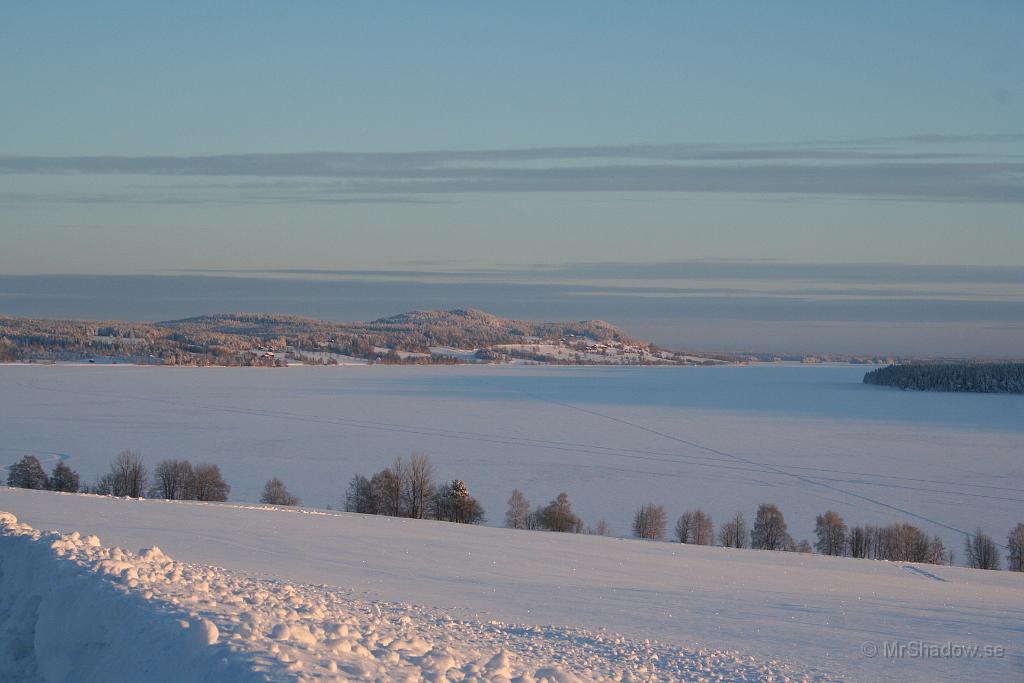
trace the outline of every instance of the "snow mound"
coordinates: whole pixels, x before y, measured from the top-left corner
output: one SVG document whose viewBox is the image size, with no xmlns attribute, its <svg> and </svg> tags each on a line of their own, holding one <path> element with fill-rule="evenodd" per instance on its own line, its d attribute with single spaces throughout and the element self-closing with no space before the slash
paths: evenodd
<svg viewBox="0 0 1024 683">
<path fill-rule="evenodd" d="M 265 680 L 245 658 L 224 647 L 213 646 L 217 627 L 190 612 L 151 604 L 158 573 L 172 565 L 144 559 L 118 549 L 101 548 L 96 537 L 83 538 L 78 534 L 43 533 L 17 521 L 13 515 L 0 511 L 0 680 L 8 682 L 32 681 L 83 682 L 144 680 L 155 683 L 189 680 L 219 680 L 237 682 Z"/>
<path fill-rule="evenodd" d="M 178 681 L 182 680 L 253 681 L 491 681 L 512 683 L 679 680 L 774 681 L 808 680 L 809 676 L 775 661 L 758 661 L 732 651 L 694 650 L 668 643 L 636 642 L 602 631 L 457 620 L 433 608 L 365 601 L 336 588 L 257 579 L 216 567 L 174 561 L 155 546 L 134 553 L 101 545 L 97 537 L 39 531 L 0 511 L 0 681 Z"/>
</svg>

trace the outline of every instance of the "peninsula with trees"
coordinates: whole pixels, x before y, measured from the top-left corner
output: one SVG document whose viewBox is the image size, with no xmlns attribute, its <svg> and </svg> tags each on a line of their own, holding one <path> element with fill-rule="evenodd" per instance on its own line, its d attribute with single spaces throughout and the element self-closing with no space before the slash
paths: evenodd
<svg viewBox="0 0 1024 683">
<path fill-rule="evenodd" d="M 1024 363 L 994 363 L 969 363 L 899 364 L 876 369 L 865 374 L 863 381 L 867 384 L 896 387 L 905 390 L 981 393 L 1024 393 Z"/>
<path fill-rule="evenodd" d="M 156 323 L 31 319 L 0 316 L 0 362 L 71 362 L 190 366 L 261 366 L 362 364 L 369 363 L 408 364 L 439 364 L 517 362 L 575 365 L 716 365 L 734 360 L 725 355 L 695 355 L 666 350 L 633 338 L 605 321 L 545 322 L 505 319 L 480 310 L 457 310 L 443 311 L 416 311 L 367 322 L 341 323 L 287 315 L 256 313 L 219 314 Z"/>
</svg>

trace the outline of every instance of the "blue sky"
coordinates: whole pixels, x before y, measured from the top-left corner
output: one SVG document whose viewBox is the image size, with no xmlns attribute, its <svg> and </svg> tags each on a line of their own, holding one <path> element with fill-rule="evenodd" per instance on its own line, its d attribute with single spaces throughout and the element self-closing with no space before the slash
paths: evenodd
<svg viewBox="0 0 1024 683">
<path fill-rule="evenodd" d="M 1024 10 L 1019 2 L 699 3 L 269 3 L 263 2 L 169 3 L 111 2 L 101 3 L 12 3 L 5 5 L 0 30 L 5 104 L 2 115 L 5 153 L 54 155 L 443 150 L 650 143 L 757 143 L 825 139 L 1020 132 L 1022 68 L 1018 47 Z"/>
<path fill-rule="evenodd" d="M 1024 59 L 1019 58 L 1024 6 L 1018 2 L 788 3 L 215 3 L 6 3 L 0 11 L 0 230 L 4 235 L 0 273 L 141 273 L 193 268 L 377 268 L 418 264 L 443 268 L 580 262 L 667 262 L 720 259 L 815 263 L 886 262 L 1024 266 Z"/>
</svg>

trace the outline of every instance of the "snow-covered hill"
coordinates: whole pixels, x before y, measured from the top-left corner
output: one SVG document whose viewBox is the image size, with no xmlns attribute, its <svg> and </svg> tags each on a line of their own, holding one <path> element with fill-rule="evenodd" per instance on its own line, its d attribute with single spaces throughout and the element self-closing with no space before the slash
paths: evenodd
<svg viewBox="0 0 1024 683">
<path fill-rule="evenodd" d="M 469 351 L 469 360 L 478 361 L 475 351 L 480 350 L 487 361 L 508 360 L 512 357 L 543 362 L 597 364 L 695 364 L 691 357 L 664 351 L 631 338 L 606 321 L 548 322 L 504 319 L 480 310 L 414 311 L 365 323 L 338 323 L 289 315 L 246 313 L 208 315 L 152 324 L 109 321 L 41 320 L 0 316 L 0 361 L 102 362 L 153 365 L 279 366 L 305 362 L 333 364 L 357 357 L 365 361 L 443 363 L 465 361 L 464 352 Z M 454 347 L 456 355 L 431 354 L 431 348 Z M 700 359 L 701 363 L 721 363 L 712 359 Z"/>
<path fill-rule="evenodd" d="M 247 506 L 127 500 L 0 488 L 0 509 L 9 512 L 0 539 L 0 680 L 439 680 L 859 680 L 1011 680 L 1022 672 L 1020 623 L 1024 623 L 1024 576 L 1009 573 L 498 529 L 320 511 Z M 991 649 L 957 657 L 887 657 L 887 645 L 920 643 Z M 31 527 L 72 535 L 42 534 Z"/>
</svg>

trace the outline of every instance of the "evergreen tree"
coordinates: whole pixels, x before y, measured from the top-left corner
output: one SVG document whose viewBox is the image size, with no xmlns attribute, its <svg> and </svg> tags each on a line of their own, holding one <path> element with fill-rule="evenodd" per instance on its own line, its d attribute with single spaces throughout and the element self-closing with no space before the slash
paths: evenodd
<svg viewBox="0 0 1024 683">
<path fill-rule="evenodd" d="M 48 488 L 49 484 L 48 478 L 37 457 L 33 455 L 26 455 L 21 460 L 10 467 L 7 482 L 8 486 L 27 489 L 44 490 Z"/>
<path fill-rule="evenodd" d="M 893 365 L 868 372 L 864 377 L 864 383 L 897 387 L 903 389 L 936 391 L 991 393 L 1024 393 L 1024 363 L 948 363 L 944 364 L 911 364 Z"/>
<path fill-rule="evenodd" d="M 79 492 L 80 482 L 78 473 L 72 469 L 62 461 L 58 461 L 53 470 L 49 479 L 49 488 L 54 491 L 75 493 Z"/>
<path fill-rule="evenodd" d="M 479 524 L 485 521 L 484 511 L 482 507 L 470 493 L 465 483 L 461 480 L 454 480 L 442 487 L 433 500 L 433 515 L 436 520 L 468 524 Z"/>
</svg>

